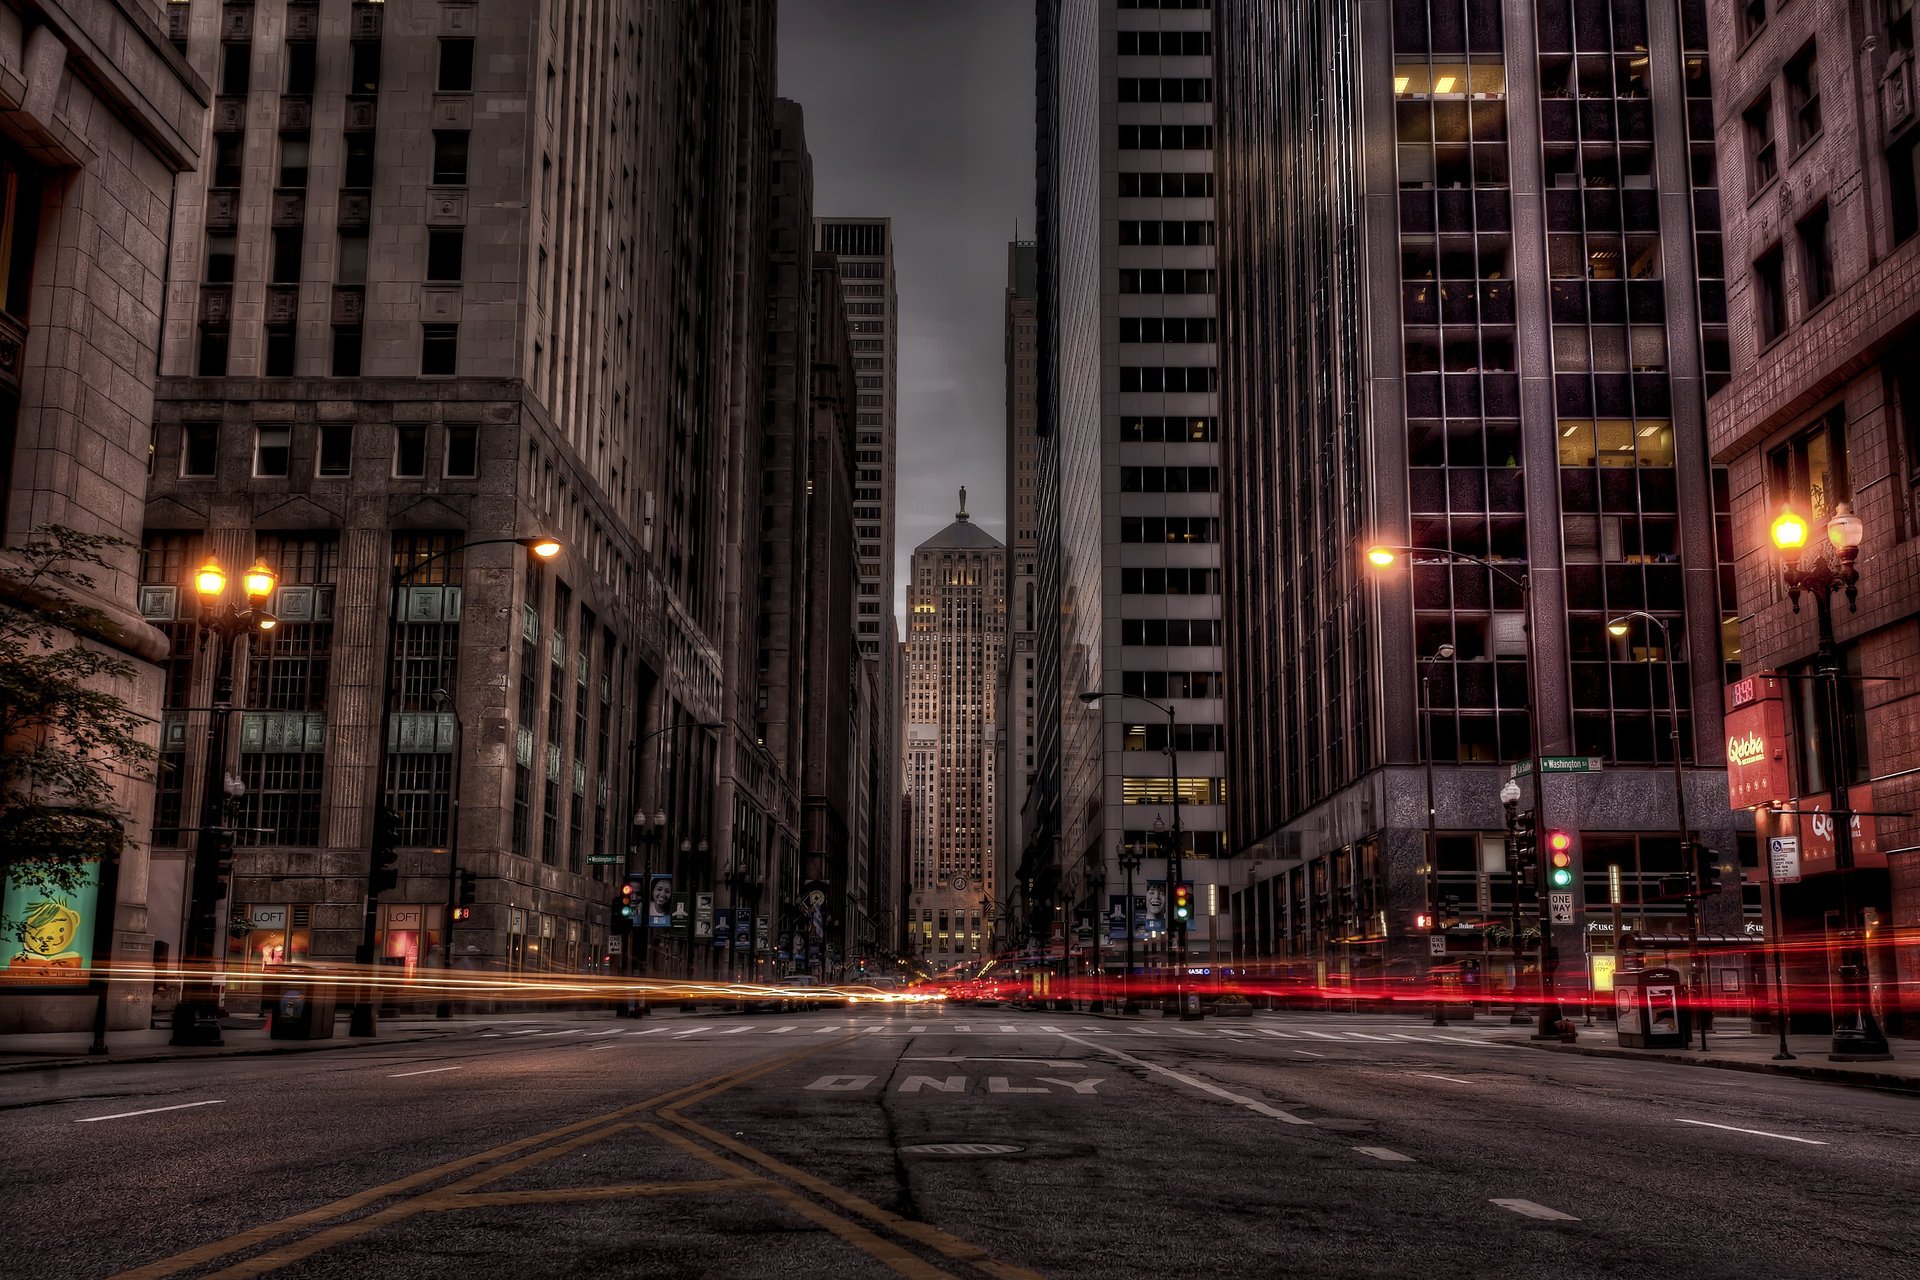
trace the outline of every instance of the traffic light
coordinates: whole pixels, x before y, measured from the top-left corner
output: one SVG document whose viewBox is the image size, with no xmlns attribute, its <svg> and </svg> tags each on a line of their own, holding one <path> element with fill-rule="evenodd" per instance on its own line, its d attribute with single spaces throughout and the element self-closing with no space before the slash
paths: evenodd
<svg viewBox="0 0 1920 1280">
<path fill-rule="evenodd" d="M 226 899 L 233 869 L 236 834 L 231 828 L 216 828 L 208 831 L 205 839 L 203 857 L 196 862 L 195 877 L 199 882 L 194 896 L 206 902 L 218 902 Z"/>
<path fill-rule="evenodd" d="M 1173 888 L 1173 919 L 1183 924 L 1192 918 L 1192 888 L 1187 882 L 1181 882 Z"/>
<path fill-rule="evenodd" d="M 1574 879 L 1572 868 L 1572 838 L 1567 832 L 1555 830 L 1548 833 L 1547 840 L 1549 863 L 1549 882 L 1552 889 L 1565 890 L 1572 886 Z"/>
<path fill-rule="evenodd" d="M 1691 847 L 1693 855 L 1694 891 L 1701 898 L 1713 896 L 1720 889 L 1720 869 L 1715 863 L 1713 851 L 1703 845 L 1694 842 Z"/>
<path fill-rule="evenodd" d="M 1515 814 L 1512 825 L 1511 848 L 1516 867 L 1523 871 L 1531 871 L 1538 864 L 1538 848 L 1534 817 L 1530 811 Z"/>
<path fill-rule="evenodd" d="M 1417 931 L 1429 931 L 1436 925 L 1434 916 L 1425 912 L 1417 912 L 1413 918 L 1413 928 Z"/>
<path fill-rule="evenodd" d="M 387 808 L 377 812 L 369 882 L 370 892 L 375 897 L 398 886 L 397 864 L 398 860 L 397 849 L 405 819 L 397 809 Z"/>
<path fill-rule="evenodd" d="M 473 908 L 469 906 L 458 906 L 453 909 L 452 916 L 455 922 L 463 922 L 470 921 L 473 917 Z"/>
<path fill-rule="evenodd" d="M 631 920 L 636 916 L 638 885 L 630 880 L 622 884 L 620 914 L 624 919 Z"/>
<path fill-rule="evenodd" d="M 458 897 L 458 905 L 462 907 L 472 907 L 476 901 L 477 876 L 471 870 L 462 870 L 459 874 Z"/>
</svg>

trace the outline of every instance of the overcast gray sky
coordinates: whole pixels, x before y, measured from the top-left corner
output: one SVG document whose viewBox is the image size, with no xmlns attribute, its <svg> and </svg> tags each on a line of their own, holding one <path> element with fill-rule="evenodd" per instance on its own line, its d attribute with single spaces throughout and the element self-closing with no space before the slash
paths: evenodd
<svg viewBox="0 0 1920 1280">
<path fill-rule="evenodd" d="M 971 516 L 1004 540 L 1003 302 L 1008 240 L 1033 235 L 1033 6 L 1031 0 L 779 0 L 779 93 L 802 104 L 815 174 L 815 213 L 824 216 L 892 216 L 900 319 L 897 551 L 902 615 L 908 563 L 913 547 L 951 521 L 963 483 Z"/>
</svg>

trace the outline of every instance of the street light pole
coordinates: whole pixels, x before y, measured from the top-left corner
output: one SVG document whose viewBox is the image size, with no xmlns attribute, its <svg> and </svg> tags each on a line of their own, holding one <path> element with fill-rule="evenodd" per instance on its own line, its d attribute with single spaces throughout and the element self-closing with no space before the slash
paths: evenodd
<svg viewBox="0 0 1920 1280">
<path fill-rule="evenodd" d="M 214 904 L 225 897 L 235 835 L 229 818 L 245 787 L 225 772 L 229 727 L 234 704 L 234 644 L 241 635 L 270 632 L 278 621 L 266 608 L 278 584 L 276 574 L 259 560 L 241 577 L 246 606 L 240 607 L 227 597 L 228 577 L 216 558 L 210 555 L 195 573 L 193 582 L 201 607 L 202 644 L 213 641 L 215 668 L 214 689 L 202 785 L 200 825 L 188 888 L 188 909 L 181 956 L 185 973 L 181 1000 L 174 1012 L 170 1043 L 177 1045 L 223 1045 L 219 1019 L 219 997 L 211 974 L 218 962 Z"/>
<path fill-rule="evenodd" d="M 1661 634 L 1670 721 L 1670 734 L 1679 846 L 1688 881 L 1687 906 L 1688 910 L 1689 960 L 1697 1021 L 1700 1025 L 1700 1049 L 1708 1050 L 1706 1004 L 1708 996 L 1705 967 L 1699 941 L 1700 903 L 1706 887 L 1699 873 L 1698 851 L 1694 848 L 1687 813 L 1673 641 L 1667 621 L 1648 612 L 1635 610 L 1625 613 L 1607 623 L 1607 631 L 1616 638 L 1624 638 L 1629 632 L 1628 619 L 1638 618 L 1658 628 Z"/>
<path fill-rule="evenodd" d="M 1422 663 L 1421 688 L 1426 794 L 1426 862 L 1430 937 L 1440 937 L 1444 949 L 1445 933 L 1439 918 L 1439 897 L 1437 855 L 1437 818 L 1434 788 L 1434 757 L 1430 685 L 1432 661 L 1451 662 L 1456 652 L 1451 643 L 1439 646 L 1431 659 Z M 1433 973 L 1434 953 L 1429 943 L 1428 978 L 1434 1001 L 1432 1025 L 1440 1028 L 1446 1025 L 1444 1006 Z"/>
<path fill-rule="evenodd" d="M 436 689 L 433 696 L 436 703 L 449 708 L 454 720 L 456 732 L 451 787 L 447 887 L 448 891 L 447 914 L 443 936 L 443 964 L 448 982 L 435 1013 L 438 1019 L 449 1019 L 452 1015 L 452 978 L 453 974 L 455 914 L 458 908 L 460 811 L 464 758 L 464 722 L 450 693 L 444 689 Z"/>
<path fill-rule="evenodd" d="M 1118 860 L 1126 876 L 1126 896 L 1124 907 L 1126 938 L 1126 969 L 1122 985 L 1123 1001 L 1122 1012 L 1130 1014 L 1137 1009 L 1132 994 L 1132 982 L 1134 971 L 1134 950 L 1136 927 L 1134 912 L 1134 877 L 1143 859 L 1138 846 L 1125 843 L 1124 836 Z M 1155 827 L 1164 830 L 1164 823 L 1156 816 Z"/>
<path fill-rule="evenodd" d="M 382 816 L 391 805 L 388 778 L 392 733 L 399 681 L 393 669 L 397 627 L 396 604 L 399 591 L 405 583 L 426 566 L 457 553 L 482 546 L 512 543 L 522 545 L 543 559 L 551 559 L 563 548 L 557 540 L 544 537 L 504 537 L 473 540 L 443 548 L 406 565 L 395 564 L 391 569 L 382 615 L 385 631 L 383 658 L 378 674 L 382 688 L 381 707 L 376 726 L 375 799 L 371 823 L 378 838 Z M 378 861 L 370 843 L 368 874 L 361 939 L 356 950 L 356 962 L 363 970 L 360 997 L 352 1007 L 348 1034 L 361 1038 L 377 1035 L 372 970 L 379 900 Z"/>
<path fill-rule="evenodd" d="M 1840 1061 L 1887 1060 L 1893 1056 L 1870 1006 L 1865 951 L 1857 944 L 1862 930 L 1852 884 L 1854 868 L 1851 741 L 1844 722 L 1843 661 L 1833 626 L 1831 600 L 1834 591 L 1845 590 L 1850 612 L 1857 611 L 1858 555 L 1865 533 L 1864 524 L 1847 503 L 1836 503 L 1826 527 L 1833 555 L 1820 554 L 1809 567 L 1801 557 L 1808 524 L 1789 508 L 1776 518 L 1769 531 L 1782 556 L 1782 570 L 1794 613 L 1799 612 L 1802 591 L 1813 595 L 1819 632 L 1815 672 L 1828 725 L 1823 753 L 1830 791 L 1829 812 L 1841 896 L 1842 958 L 1839 976 L 1850 1012 L 1845 1026 L 1836 1016 L 1831 1038 L 1830 1057 Z"/>
</svg>

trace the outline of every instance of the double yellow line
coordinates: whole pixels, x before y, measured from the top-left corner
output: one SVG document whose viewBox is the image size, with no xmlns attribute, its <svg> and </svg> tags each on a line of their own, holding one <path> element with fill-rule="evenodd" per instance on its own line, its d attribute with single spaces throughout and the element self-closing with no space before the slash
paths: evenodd
<svg viewBox="0 0 1920 1280">
<path fill-rule="evenodd" d="M 112 1280 L 160 1280 L 310 1228 L 325 1228 L 261 1251 L 213 1273 L 209 1280 L 234 1280 L 262 1276 L 389 1225 L 425 1212 L 635 1197 L 749 1191 L 768 1196 L 911 1280 L 951 1280 L 951 1274 L 811 1198 L 805 1192 L 922 1246 L 1001 1280 L 1042 1280 L 1037 1273 L 997 1261 L 977 1246 L 928 1225 L 910 1221 L 688 1118 L 681 1112 L 748 1082 L 855 1039 L 846 1037 L 728 1072 L 617 1109 L 463 1157 L 118 1274 Z M 506 1192 L 483 1192 L 485 1186 L 624 1132 L 642 1131 L 718 1170 L 723 1176 L 700 1180 Z M 649 1114 L 759 1167 L 760 1173 L 641 1116 Z M 348 1217 L 388 1200 L 396 1202 L 359 1217 Z"/>
</svg>

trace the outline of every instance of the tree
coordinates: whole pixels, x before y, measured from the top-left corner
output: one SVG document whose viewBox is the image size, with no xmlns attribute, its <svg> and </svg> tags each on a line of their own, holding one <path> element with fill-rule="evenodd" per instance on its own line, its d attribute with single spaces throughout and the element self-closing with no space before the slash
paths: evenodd
<svg viewBox="0 0 1920 1280">
<path fill-rule="evenodd" d="M 137 674 L 133 663 L 83 637 L 111 633 L 112 623 L 99 611 L 75 599 L 73 592 L 93 589 L 92 569 L 107 565 L 103 553 L 130 545 L 115 538 L 48 524 L 0 558 L 0 869 L 6 877 L 69 893 L 79 886 L 90 861 L 118 856 L 123 846 L 123 813 L 115 803 L 116 777 L 148 777 L 156 754 L 142 735 L 147 722 L 112 689 Z"/>
</svg>

